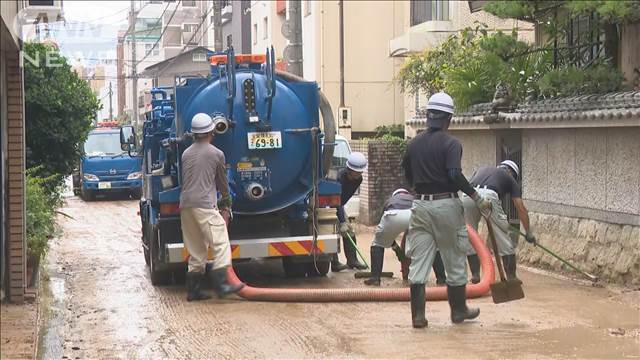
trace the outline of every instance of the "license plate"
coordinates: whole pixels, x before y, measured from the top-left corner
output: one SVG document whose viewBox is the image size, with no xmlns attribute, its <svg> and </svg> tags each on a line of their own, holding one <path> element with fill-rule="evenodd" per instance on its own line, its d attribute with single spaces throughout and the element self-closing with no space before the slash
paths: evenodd
<svg viewBox="0 0 640 360">
<path fill-rule="evenodd" d="M 249 149 L 277 149 L 282 148 L 282 143 L 281 132 L 277 131 L 273 132 L 253 132 L 247 133 L 248 139 L 248 145 Z"/>
<path fill-rule="evenodd" d="M 109 182 L 99 182 L 98 185 L 98 189 L 110 189 L 111 187 L 111 183 Z"/>
</svg>

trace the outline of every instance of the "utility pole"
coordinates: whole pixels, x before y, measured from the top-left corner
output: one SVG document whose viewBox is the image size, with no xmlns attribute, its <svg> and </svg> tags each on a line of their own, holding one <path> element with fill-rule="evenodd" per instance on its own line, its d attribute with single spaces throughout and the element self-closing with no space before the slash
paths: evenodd
<svg viewBox="0 0 640 360">
<path fill-rule="evenodd" d="M 222 20 L 221 13 L 222 9 L 221 5 L 222 5 L 220 0 L 213 0 L 213 15 L 214 37 L 214 52 L 223 52 L 222 26 Z"/>
<path fill-rule="evenodd" d="M 113 94 L 112 89 L 112 84 L 110 81 L 109 83 L 109 121 L 112 121 L 113 119 L 113 114 L 112 97 Z"/>
<path fill-rule="evenodd" d="M 293 0 L 288 2 L 287 7 L 287 19 L 283 27 L 283 33 L 289 41 L 289 45 L 284 49 L 284 57 L 287 62 L 287 71 L 301 77 L 303 76 L 303 52 L 302 25 L 301 2 L 300 0 Z"/>
<path fill-rule="evenodd" d="M 132 115 L 131 119 L 134 129 L 138 130 L 138 109 L 137 78 L 138 80 L 137 71 L 137 66 L 136 49 L 137 45 L 136 40 L 136 21 L 135 0 L 131 0 L 130 4 L 131 8 L 130 13 L 130 23 L 132 54 L 131 64 L 132 64 L 131 76 L 132 82 Z"/>
</svg>

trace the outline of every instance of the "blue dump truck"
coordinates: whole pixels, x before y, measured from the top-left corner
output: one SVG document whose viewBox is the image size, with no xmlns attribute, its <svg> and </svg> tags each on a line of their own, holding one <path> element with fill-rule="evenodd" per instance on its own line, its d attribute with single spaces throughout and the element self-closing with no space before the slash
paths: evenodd
<svg viewBox="0 0 640 360">
<path fill-rule="evenodd" d="M 331 108 L 315 82 L 309 82 L 286 73 L 276 72 L 273 49 L 265 55 L 236 55 L 231 47 L 225 52 L 210 56 L 211 72 L 208 77 L 177 77 L 175 87 L 152 89 L 151 111 L 147 114 L 142 133 L 143 191 L 140 207 L 144 256 L 154 285 L 164 284 L 184 275 L 189 254 L 183 244 L 180 223 L 181 154 L 192 142 L 190 131 L 192 117 L 198 113 L 208 113 L 216 122 L 216 135 L 213 143 L 224 152 L 233 204 L 233 220 L 229 228 L 232 256 L 235 262 L 255 258 L 281 258 L 285 274 L 298 277 L 325 275 L 329 269 L 331 256 L 339 251 L 336 210 L 340 203 L 340 185 L 332 168 L 332 159 L 335 142 L 335 126 Z M 132 127 L 123 127 L 120 132 L 122 147 L 134 146 L 137 141 Z M 324 130 L 320 129 L 320 113 Z"/>
<path fill-rule="evenodd" d="M 83 200 L 88 201 L 95 199 L 96 195 L 118 192 L 128 193 L 135 198 L 140 198 L 142 191 L 142 158 L 135 153 L 135 146 L 130 146 L 130 149 L 122 149 L 120 139 L 120 129 L 115 122 L 102 122 L 88 134 L 87 139 L 82 146 L 82 154 L 78 168 L 78 173 L 73 177 L 74 193 L 81 196 Z"/>
</svg>

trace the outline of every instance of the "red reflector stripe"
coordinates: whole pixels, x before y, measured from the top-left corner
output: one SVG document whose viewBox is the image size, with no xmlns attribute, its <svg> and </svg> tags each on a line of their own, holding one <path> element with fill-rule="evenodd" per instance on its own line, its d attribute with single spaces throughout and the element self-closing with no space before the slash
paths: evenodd
<svg viewBox="0 0 640 360">
<path fill-rule="evenodd" d="M 163 215 L 171 215 L 180 213 L 179 203 L 162 203 L 164 204 L 160 204 L 160 214 Z"/>
<path fill-rule="evenodd" d="M 318 200 L 320 208 L 321 207 L 336 207 L 340 206 L 341 202 L 341 200 L 340 195 L 332 195 L 328 196 L 319 196 Z"/>
</svg>

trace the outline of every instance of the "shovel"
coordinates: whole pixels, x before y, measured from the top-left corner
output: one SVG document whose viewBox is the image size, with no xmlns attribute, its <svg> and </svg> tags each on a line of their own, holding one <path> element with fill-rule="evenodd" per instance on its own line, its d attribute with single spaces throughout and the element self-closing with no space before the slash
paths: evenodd
<svg viewBox="0 0 640 360">
<path fill-rule="evenodd" d="M 503 267 L 502 260 L 499 254 L 491 222 L 489 218 L 485 218 L 488 229 L 490 240 L 498 268 L 499 271 L 500 281 L 492 284 L 490 286 L 493 302 L 497 304 L 521 299 L 525 297 L 522 287 L 522 282 L 519 280 L 510 280 L 506 279 L 505 272 Z"/>
</svg>

